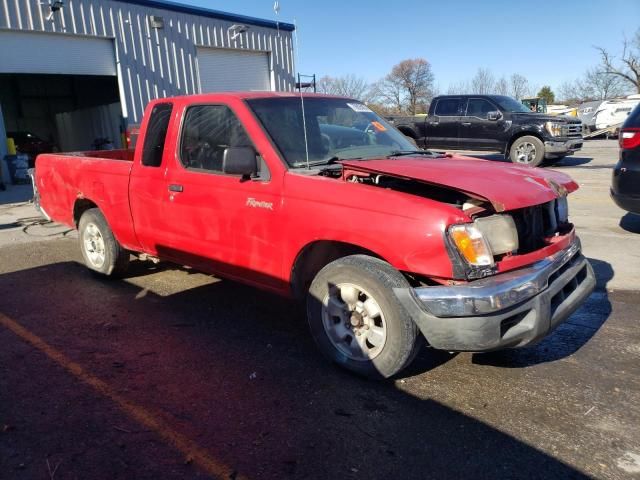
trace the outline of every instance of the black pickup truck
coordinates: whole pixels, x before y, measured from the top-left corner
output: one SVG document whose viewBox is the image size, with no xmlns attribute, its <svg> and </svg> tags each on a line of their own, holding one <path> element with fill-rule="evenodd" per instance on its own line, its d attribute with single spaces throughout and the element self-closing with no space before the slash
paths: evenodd
<svg viewBox="0 0 640 480">
<path fill-rule="evenodd" d="M 435 97 L 431 103 L 428 115 L 409 117 L 390 117 L 390 121 L 405 135 L 414 139 L 418 146 L 425 148 L 494 151 L 502 153 L 514 163 L 537 166 L 545 159 L 559 159 L 581 149 L 583 141 L 582 134 L 582 125 L 580 119 L 564 116 L 553 116 L 532 112 L 524 105 L 511 97 L 498 95 L 448 95 Z"/>
</svg>

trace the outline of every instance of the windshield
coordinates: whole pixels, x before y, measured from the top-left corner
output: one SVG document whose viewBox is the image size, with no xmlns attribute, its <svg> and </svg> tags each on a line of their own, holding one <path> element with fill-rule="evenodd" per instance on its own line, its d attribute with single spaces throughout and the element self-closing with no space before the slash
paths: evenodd
<svg viewBox="0 0 640 480">
<path fill-rule="evenodd" d="M 511 97 L 505 96 L 496 96 L 492 97 L 500 107 L 503 111 L 518 113 L 533 113 L 530 109 L 517 100 Z"/>
<path fill-rule="evenodd" d="M 288 97 L 284 98 L 264 98 L 247 100 L 248 104 L 273 140 L 289 165 L 293 167 L 307 166 L 304 125 L 306 124 L 306 131 L 309 165 L 324 164 L 339 160 L 377 158 L 384 157 L 399 152 L 416 150 L 416 146 L 401 133 L 363 104 L 354 100 L 319 97 L 304 97 L 304 122 L 303 124 L 301 98 Z"/>
</svg>

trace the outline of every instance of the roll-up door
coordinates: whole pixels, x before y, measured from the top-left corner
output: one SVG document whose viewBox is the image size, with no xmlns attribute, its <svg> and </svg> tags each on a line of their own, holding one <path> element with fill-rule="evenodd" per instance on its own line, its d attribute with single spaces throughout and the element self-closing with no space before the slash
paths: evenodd
<svg viewBox="0 0 640 480">
<path fill-rule="evenodd" d="M 116 76 L 116 68 L 113 41 L 109 39 L 61 34 L 57 34 L 5 31 L 0 31 L 0 73 L 57 74 Z"/>
<path fill-rule="evenodd" d="M 268 53 L 226 49 L 198 47 L 197 54 L 201 93 L 224 91 L 260 91 L 271 90 L 269 63 Z"/>
</svg>

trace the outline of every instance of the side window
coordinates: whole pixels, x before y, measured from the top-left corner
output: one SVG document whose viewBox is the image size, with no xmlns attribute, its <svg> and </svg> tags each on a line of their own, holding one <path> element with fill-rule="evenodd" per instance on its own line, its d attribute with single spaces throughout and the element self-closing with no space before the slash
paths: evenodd
<svg viewBox="0 0 640 480">
<path fill-rule="evenodd" d="M 434 114 L 438 116 L 458 116 L 460 108 L 461 103 L 461 99 L 457 98 L 446 98 L 438 100 Z"/>
<path fill-rule="evenodd" d="M 251 142 L 243 127 L 235 115 L 228 107 L 221 105 L 200 105 L 187 108 L 185 116 L 180 147 L 180 158 L 183 165 L 188 169 L 195 169 L 221 173 L 224 152 L 227 147 L 248 147 L 252 146 Z"/>
<path fill-rule="evenodd" d="M 495 106 L 488 101 L 484 99 L 472 99 L 474 98 L 468 100 L 466 112 L 466 116 L 472 116 L 477 117 L 482 119 L 486 119 L 489 112 L 498 110 Z"/>
<path fill-rule="evenodd" d="M 172 110 L 172 104 L 168 103 L 160 103 L 153 107 L 149 120 L 145 135 L 142 156 L 142 164 L 146 166 L 157 167 L 161 165 L 165 141 Z"/>
</svg>

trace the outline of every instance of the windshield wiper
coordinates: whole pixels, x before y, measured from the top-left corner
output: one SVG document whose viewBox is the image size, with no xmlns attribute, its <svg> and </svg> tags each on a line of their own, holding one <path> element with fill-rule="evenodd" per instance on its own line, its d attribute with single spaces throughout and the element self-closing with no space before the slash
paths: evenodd
<svg viewBox="0 0 640 480">
<path fill-rule="evenodd" d="M 387 158 L 403 156 L 414 155 L 427 155 L 434 158 L 440 158 L 446 155 L 440 155 L 435 153 L 428 150 L 399 150 L 397 151 L 392 151 L 387 157 Z"/>
<path fill-rule="evenodd" d="M 343 158 L 335 156 L 328 159 L 319 161 L 310 162 L 307 164 L 307 162 L 296 162 L 295 167 L 304 167 L 308 165 L 309 167 L 318 166 L 328 166 L 343 161 L 362 160 L 362 157 L 348 158 Z"/>
</svg>

